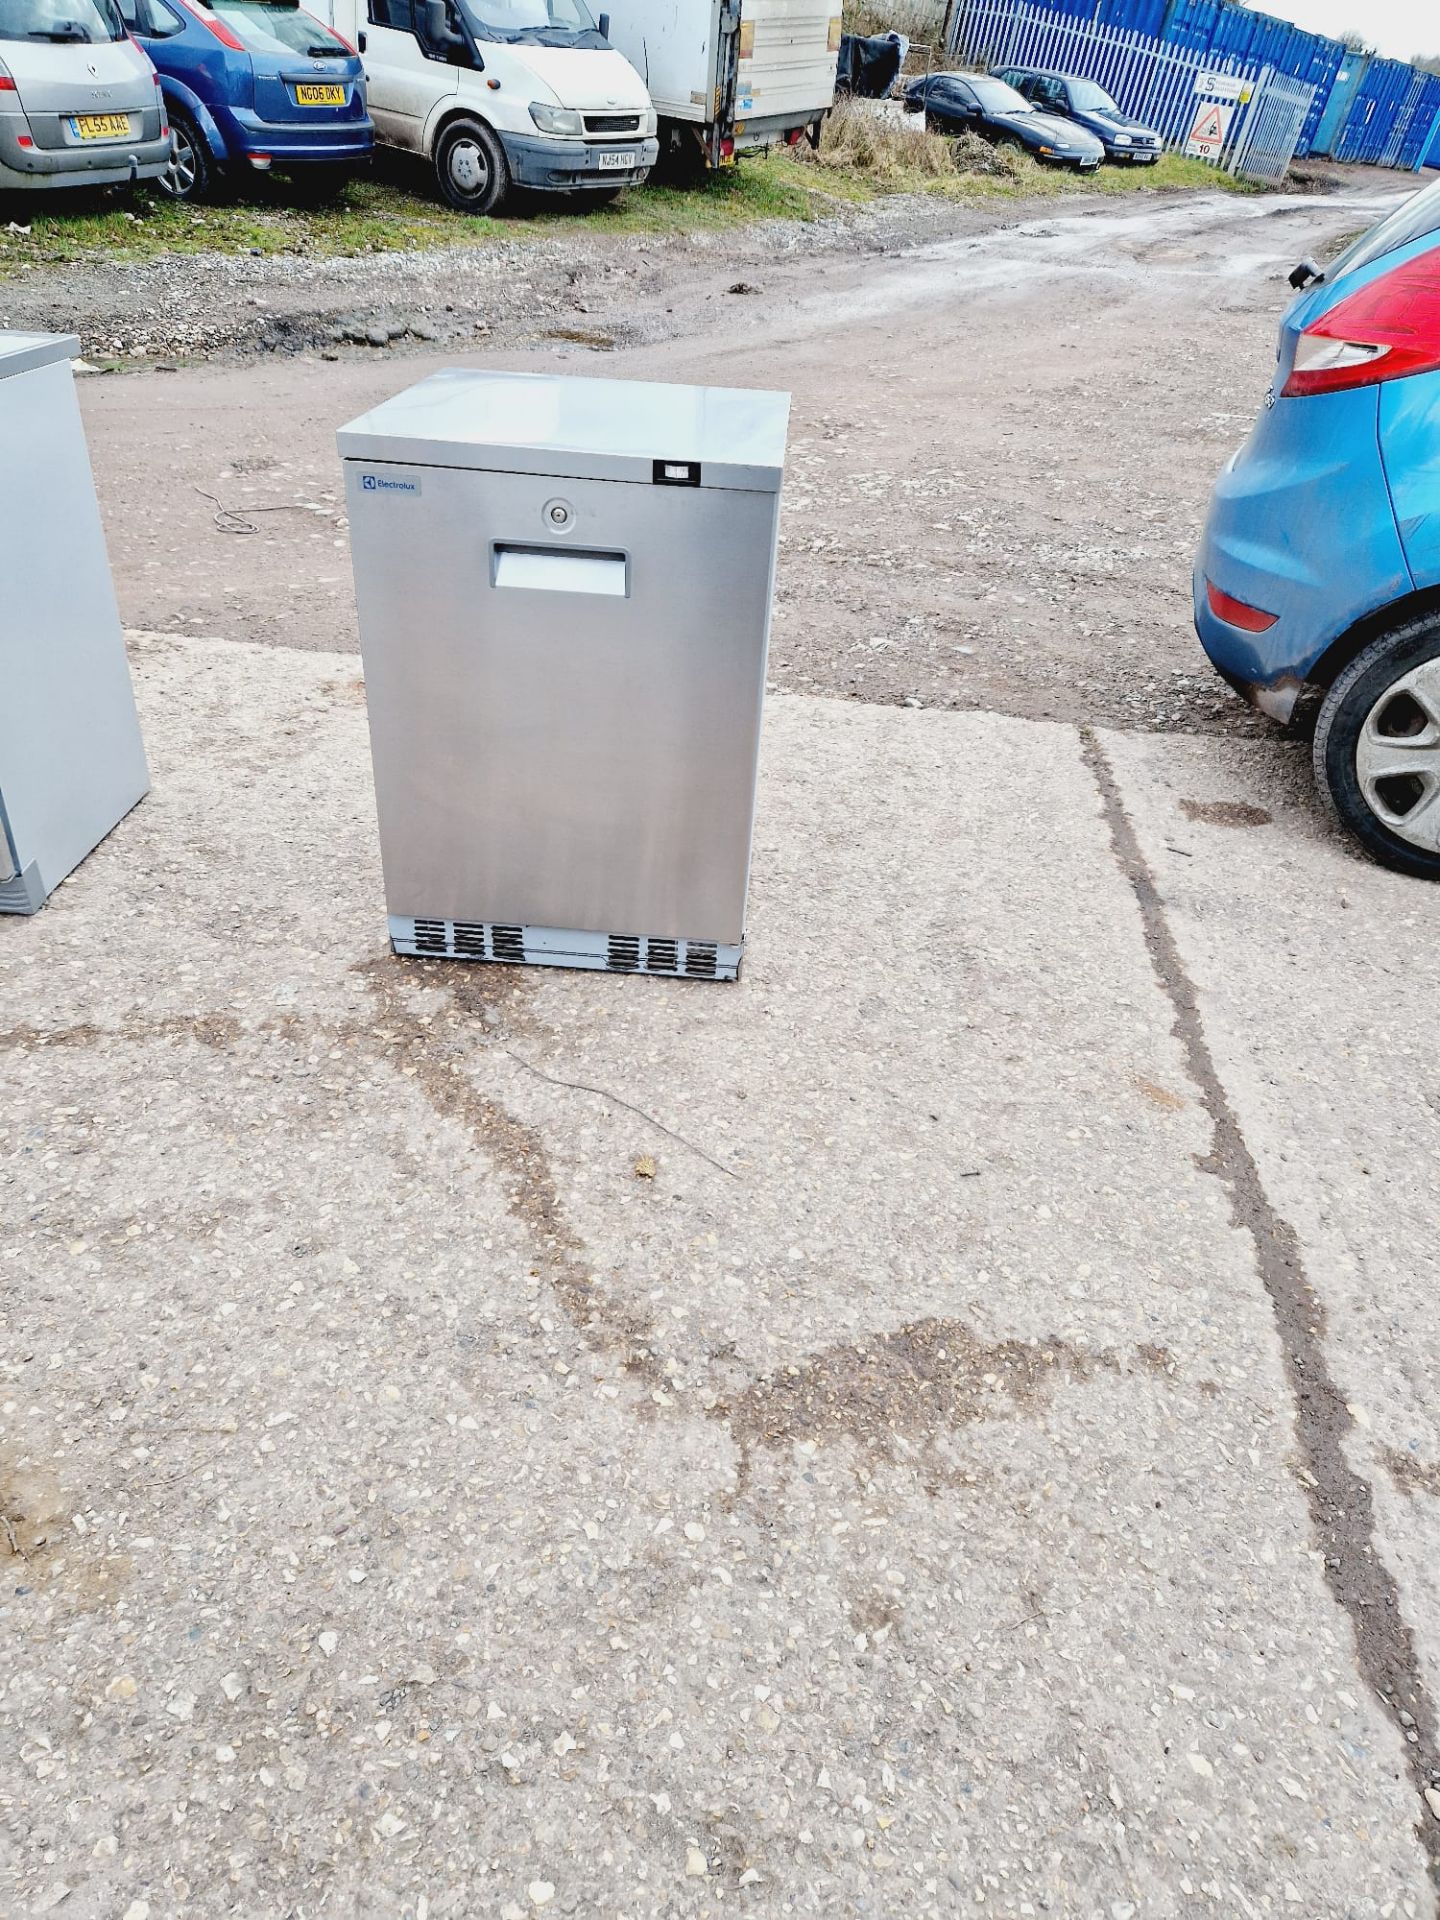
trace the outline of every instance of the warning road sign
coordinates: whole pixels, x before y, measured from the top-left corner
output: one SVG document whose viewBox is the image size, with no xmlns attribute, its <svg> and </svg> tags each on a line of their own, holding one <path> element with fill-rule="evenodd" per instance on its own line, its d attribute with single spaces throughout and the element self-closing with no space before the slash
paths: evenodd
<svg viewBox="0 0 1440 1920">
<path fill-rule="evenodd" d="M 1224 148 L 1235 109 L 1233 102 L 1202 101 L 1197 104 L 1191 130 L 1186 138 L 1185 153 L 1213 163 L 1219 163 Z"/>
</svg>

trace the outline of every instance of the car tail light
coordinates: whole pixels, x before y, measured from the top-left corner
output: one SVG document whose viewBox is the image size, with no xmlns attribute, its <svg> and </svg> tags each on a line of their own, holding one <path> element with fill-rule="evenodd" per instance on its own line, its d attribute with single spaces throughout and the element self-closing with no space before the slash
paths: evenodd
<svg viewBox="0 0 1440 1920">
<path fill-rule="evenodd" d="M 1299 397 L 1364 387 L 1440 369 L 1440 250 L 1432 250 L 1397 267 L 1345 299 L 1300 334 L 1294 365 L 1283 391 L 1283 397 Z"/>
<path fill-rule="evenodd" d="M 0 63 L 0 93 L 17 91 L 16 83 L 3 63 Z"/>
<path fill-rule="evenodd" d="M 733 158 L 735 151 L 735 143 L 733 137 L 726 136 L 720 143 L 720 153 L 722 158 L 727 160 Z"/>
<path fill-rule="evenodd" d="M 1278 616 L 1252 606 L 1224 592 L 1206 577 L 1207 602 L 1216 618 L 1243 631 L 1254 633 L 1265 632 L 1277 624 Z"/>
<path fill-rule="evenodd" d="M 182 8 L 203 25 L 223 44 L 234 51 L 246 51 L 244 44 L 222 20 L 199 0 L 178 0 Z"/>
</svg>

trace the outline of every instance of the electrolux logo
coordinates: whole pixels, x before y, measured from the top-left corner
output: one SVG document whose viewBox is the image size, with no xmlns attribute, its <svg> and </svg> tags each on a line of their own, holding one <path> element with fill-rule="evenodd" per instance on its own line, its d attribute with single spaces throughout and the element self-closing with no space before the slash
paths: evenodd
<svg viewBox="0 0 1440 1920">
<path fill-rule="evenodd" d="M 368 492 L 390 493 L 417 496 L 422 492 L 419 480 L 397 478 L 371 473 L 365 473 L 361 475 L 361 489 Z"/>
</svg>

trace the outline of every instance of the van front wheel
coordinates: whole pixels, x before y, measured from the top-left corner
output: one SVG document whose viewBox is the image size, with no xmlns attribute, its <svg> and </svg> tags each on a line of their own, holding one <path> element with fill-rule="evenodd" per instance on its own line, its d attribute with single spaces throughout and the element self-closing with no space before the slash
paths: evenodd
<svg viewBox="0 0 1440 1920">
<path fill-rule="evenodd" d="M 456 119 L 444 129 L 436 145 L 435 166 L 440 192 L 451 207 L 469 215 L 487 215 L 500 206 L 510 190 L 510 175 L 503 148 L 492 130 L 476 119 Z"/>
</svg>

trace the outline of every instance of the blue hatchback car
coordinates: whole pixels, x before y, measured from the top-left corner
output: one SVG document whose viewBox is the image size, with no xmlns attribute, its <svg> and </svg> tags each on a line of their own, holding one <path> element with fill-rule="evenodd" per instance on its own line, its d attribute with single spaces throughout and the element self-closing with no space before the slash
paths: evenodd
<svg viewBox="0 0 1440 1920">
<path fill-rule="evenodd" d="M 1301 291 L 1282 322 L 1276 374 L 1259 422 L 1216 486 L 1195 573 L 1196 625 L 1205 650 L 1222 675 L 1272 717 L 1287 722 L 1307 686 L 1323 692 L 1313 748 L 1317 782 L 1335 813 L 1377 860 L 1409 874 L 1440 880 L 1440 183 L 1418 192 L 1322 272 L 1307 261 L 1290 277 Z"/>
<path fill-rule="evenodd" d="M 175 143 L 171 166 L 158 183 L 175 200 L 199 200 L 218 190 L 226 176 L 268 172 L 273 165 L 320 193 L 336 190 L 374 147 L 360 56 L 335 31 L 296 5 L 277 0 L 216 0 L 213 8 L 194 0 L 118 0 L 131 36 L 146 50 L 159 74 Z"/>
</svg>

